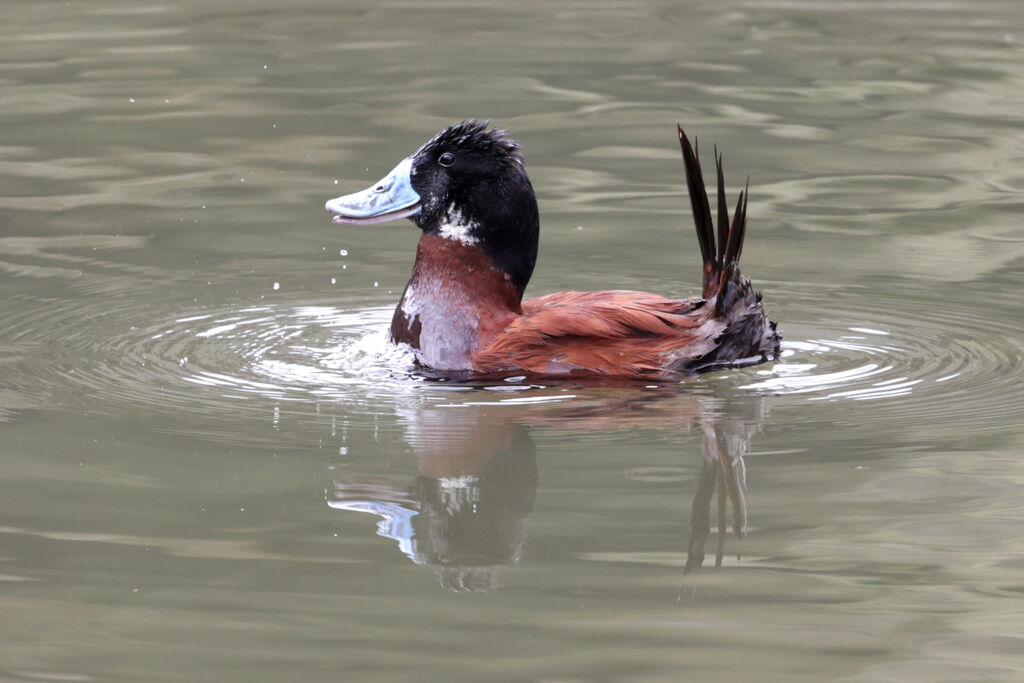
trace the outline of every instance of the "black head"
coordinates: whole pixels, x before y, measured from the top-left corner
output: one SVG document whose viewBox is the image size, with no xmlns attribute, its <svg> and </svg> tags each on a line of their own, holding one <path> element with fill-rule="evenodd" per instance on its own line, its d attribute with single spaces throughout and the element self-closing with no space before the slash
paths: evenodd
<svg viewBox="0 0 1024 683">
<path fill-rule="evenodd" d="M 372 224 L 408 217 L 426 233 L 482 248 L 496 268 L 509 275 L 521 293 L 530 279 L 536 259 L 539 230 L 537 204 L 518 146 L 504 130 L 488 129 L 486 122 L 467 120 L 444 128 L 413 155 L 403 160 L 376 184 L 362 191 L 328 200 L 324 208 L 335 214 L 333 222 L 345 224 Z"/>
<path fill-rule="evenodd" d="M 487 122 L 467 120 L 450 126 L 437 134 L 413 155 L 410 174 L 411 185 L 422 201 L 420 211 L 409 218 L 425 232 L 478 246 L 485 251 L 497 268 L 509 274 L 520 291 L 524 290 L 531 276 L 536 259 L 539 234 L 539 223 L 536 199 L 517 143 L 508 137 L 507 131 L 487 128 Z"/>
</svg>

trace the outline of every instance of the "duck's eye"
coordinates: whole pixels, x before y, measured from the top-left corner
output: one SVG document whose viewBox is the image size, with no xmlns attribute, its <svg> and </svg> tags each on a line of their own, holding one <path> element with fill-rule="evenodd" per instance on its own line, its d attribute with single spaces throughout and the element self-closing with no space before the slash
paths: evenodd
<svg viewBox="0 0 1024 683">
<path fill-rule="evenodd" d="M 445 167 L 449 167 L 453 165 L 455 161 L 455 157 L 451 152 L 446 152 L 441 154 L 438 158 L 438 163 Z"/>
</svg>

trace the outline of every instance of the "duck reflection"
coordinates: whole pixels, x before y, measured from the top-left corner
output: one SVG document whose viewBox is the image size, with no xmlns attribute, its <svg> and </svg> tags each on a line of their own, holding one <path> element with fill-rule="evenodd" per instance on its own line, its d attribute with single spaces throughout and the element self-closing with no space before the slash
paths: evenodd
<svg viewBox="0 0 1024 683">
<path fill-rule="evenodd" d="M 443 586 L 452 591 L 489 591 L 497 587 L 496 566 L 517 564 L 523 556 L 526 538 L 526 521 L 533 510 L 538 481 L 535 445 L 525 425 L 502 411 L 486 411 L 476 406 L 422 408 L 405 417 L 407 438 L 418 456 L 420 474 L 411 486 L 402 490 L 343 476 L 336 478 L 331 504 L 333 508 L 373 512 L 381 517 L 377 533 L 397 541 L 403 553 L 415 563 L 435 568 Z"/>
<path fill-rule="evenodd" d="M 396 540 L 402 552 L 415 563 L 433 568 L 445 588 L 452 591 L 490 591 L 498 587 L 497 568 L 521 562 L 525 552 L 528 519 L 534 508 L 538 483 L 536 448 L 530 432 L 540 430 L 573 433 L 644 428 L 697 427 L 702 433 L 702 467 L 690 519 L 691 530 L 684 572 L 690 573 L 703 565 L 715 507 L 718 532 L 715 567 L 721 567 L 730 510 L 734 535 L 744 538 L 747 524 L 744 454 L 764 420 L 764 405 L 759 397 L 743 397 L 740 401 L 682 395 L 668 388 L 621 396 L 545 406 L 478 404 L 419 407 L 402 416 L 407 440 L 418 458 L 419 474 L 411 485 L 402 486 L 377 478 L 345 474 L 337 476 L 328 503 L 332 508 L 373 513 L 379 517 L 378 534 Z"/>
</svg>

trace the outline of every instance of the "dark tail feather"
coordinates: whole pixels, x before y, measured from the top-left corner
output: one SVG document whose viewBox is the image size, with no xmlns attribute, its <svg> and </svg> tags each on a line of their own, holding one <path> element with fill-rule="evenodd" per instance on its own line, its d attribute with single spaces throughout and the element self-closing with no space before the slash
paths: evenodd
<svg viewBox="0 0 1024 683">
<path fill-rule="evenodd" d="M 715 154 L 717 174 L 718 198 L 718 263 L 723 263 L 722 259 L 728 239 L 729 227 L 729 220 L 725 194 L 723 168 L 722 167 L 722 158 L 715 147 Z"/>
<path fill-rule="evenodd" d="M 678 133 L 683 155 L 688 190 L 703 263 L 703 295 L 706 299 L 717 285 L 719 275 L 713 223 L 708 199 L 699 162 L 693 148 L 681 127 L 677 125 Z"/>
<path fill-rule="evenodd" d="M 746 227 L 746 212 L 749 184 L 749 180 L 746 188 L 740 193 L 732 224 L 729 230 L 728 239 L 720 262 L 720 274 L 716 292 L 720 294 L 716 300 L 716 306 L 719 313 L 729 304 L 728 297 L 721 295 L 725 293 L 728 282 L 739 276 L 738 262 L 742 249 Z"/>
<path fill-rule="evenodd" d="M 725 251 L 725 256 L 723 263 L 727 264 L 732 263 L 736 263 L 739 261 L 745 239 L 747 203 L 749 196 L 749 176 L 744 189 L 740 194 L 738 201 L 733 223 L 729 231 L 729 246 Z"/>
<path fill-rule="evenodd" d="M 703 261 L 703 298 L 709 298 L 724 291 L 728 282 L 739 274 L 738 262 L 742 249 L 746 226 L 746 213 L 749 179 L 746 188 L 740 195 L 731 225 L 729 221 L 721 156 L 715 151 L 717 178 L 718 232 L 718 242 L 716 246 L 710 206 L 703 180 L 699 159 L 683 130 L 677 125 L 686 172 L 687 184 Z M 719 296 L 716 305 L 719 312 L 727 305 L 726 297 Z"/>
</svg>

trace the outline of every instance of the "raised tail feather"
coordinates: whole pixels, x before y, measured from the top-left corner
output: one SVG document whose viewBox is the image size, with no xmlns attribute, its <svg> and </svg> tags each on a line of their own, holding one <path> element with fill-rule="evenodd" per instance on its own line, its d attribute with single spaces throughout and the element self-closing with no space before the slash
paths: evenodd
<svg viewBox="0 0 1024 683">
<path fill-rule="evenodd" d="M 727 283 L 739 274 L 738 262 L 742 249 L 746 227 L 746 214 L 749 179 L 745 188 L 740 194 L 731 225 L 726 204 L 722 159 L 716 148 L 715 155 L 717 175 L 718 233 L 717 248 L 713 221 L 708 198 L 697 153 L 682 129 L 677 125 L 686 174 L 688 190 L 703 262 L 703 286 L 702 295 L 706 300 L 725 290 Z M 716 300 L 716 311 L 721 313 L 727 297 L 720 296 Z"/>
<path fill-rule="evenodd" d="M 717 339 L 714 351 L 686 364 L 685 371 L 699 371 L 725 365 L 743 364 L 777 357 L 781 339 L 774 322 L 768 319 L 761 305 L 761 298 L 740 271 L 738 263 L 742 250 L 745 235 L 749 181 L 739 196 L 731 224 L 727 208 L 721 157 L 716 150 L 718 236 L 717 243 L 710 204 L 705 187 L 697 151 L 681 128 L 677 126 L 685 168 L 687 185 L 703 263 L 703 298 L 713 302 L 715 316 L 726 321 L 726 328 Z"/>
</svg>

